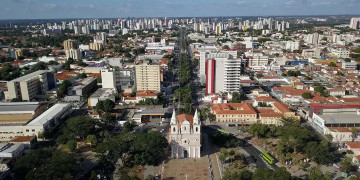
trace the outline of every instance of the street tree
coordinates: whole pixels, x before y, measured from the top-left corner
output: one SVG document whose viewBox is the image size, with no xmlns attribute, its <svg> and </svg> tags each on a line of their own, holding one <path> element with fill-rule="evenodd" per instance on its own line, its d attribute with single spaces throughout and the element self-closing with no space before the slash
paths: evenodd
<svg viewBox="0 0 360 180">
<path fill-rule="evenodd" d="M 326 172 L 324 175 L 322 171 L 319 167 L 313 167 L 315 168 L 311 168 L 309 171 L 309 177 L 308 175 L 309 180 L 326 180 L 331 179 L 331 174 L 330 172 Z"/>
<path fill-rule="evenodd" d="M 74 140 L 69 140 L 66 144 L 67 148 L 72 152 L 74 152 L 75 151 L 77 146 L 77 142 Z"/>
<path fill-rule="evenodd" d="M 86 139 L 87 142 L 90 143 L 90 146 L 96 145 L 97 143 L 97 139 L 95 135 L 88 135 Z"/>
<path fill-rule="evenodd" d="M 310 92 L 306 92 L 302 94 L 302 97 L 306 99 L 312 99 L 313 97 L 311 93 Z"/>
</svg>

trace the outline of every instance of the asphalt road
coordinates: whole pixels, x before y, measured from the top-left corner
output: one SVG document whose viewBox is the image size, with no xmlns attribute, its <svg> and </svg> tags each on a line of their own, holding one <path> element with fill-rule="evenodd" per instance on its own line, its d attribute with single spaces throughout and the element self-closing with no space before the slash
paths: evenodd
<svg viewBox="0 0 360 180">
<path fill-rule="evenodd" d="M 250 156 L 254 162 L 257 168 L 266 168 L 275 169 L 279 167 L 275 164 L 271 165 L 264 160 L 260 157 L 261 151 L 259 150 L 245 139 L 240 136 L 234 136 L 237 138 L 246 142 L 244 146 L 240 147 L 241 148 L 245 150 Z M 220 128 L 221 129 L 219 126 L 215 125 L 207 125 L 204 129 L 203 128 L 204 132 L 208 134 Z M 229 133 L 232 134 L 234 133 Z"/>
</svg>

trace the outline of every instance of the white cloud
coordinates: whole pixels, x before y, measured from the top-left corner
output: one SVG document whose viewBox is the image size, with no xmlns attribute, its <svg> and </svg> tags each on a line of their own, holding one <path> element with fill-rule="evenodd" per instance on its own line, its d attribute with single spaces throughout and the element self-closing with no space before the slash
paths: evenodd
<svg viewBox="0 0 360 180">
<path fill-rule="evenodd" d="M 236 4 L 239 5 L 243 5 L 247 3 L 244 1 L 237 1 Z"/>
<path fill-rule="evenodd" d="M 52 9 L 56 7 L 58 5 L 54 4 L 42 4 L 42 7 L 49 9 Z"/>
<path fill-rule="evenodd" d="M 321 2 L 315 2 L 311 3 L 311 6 L 327 6 L 332 5 L 332 2 L 328 1 L 325 1 Z"/>
<path fill-rule="evenodd" d="M 291 0 L 292 1 L 288 1 L 284 4 L 287 5 L 294 5 L 295 3 L 295 1 Z"/>
</svg>

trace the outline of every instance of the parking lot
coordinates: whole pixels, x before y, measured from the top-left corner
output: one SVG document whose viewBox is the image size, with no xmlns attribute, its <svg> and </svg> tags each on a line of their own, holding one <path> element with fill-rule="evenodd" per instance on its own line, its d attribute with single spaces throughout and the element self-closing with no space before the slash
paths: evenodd
<svg viewBox="0 0 360 180">
<path fill-rule="evenodd" d="M 165 134 L 167 133 L 169 128 L 170 128 L 169 121 L 169 119 L 168 118 L 164 118 L 162 121 L 162 118 L 152 118 L 148 120 L 150 121 L 146 123 L 142 123 L 134 128 L 134 131 L 137 132 L 145 132 L 151 130 L 157 131 L 162 133 Z"/>
</svg>

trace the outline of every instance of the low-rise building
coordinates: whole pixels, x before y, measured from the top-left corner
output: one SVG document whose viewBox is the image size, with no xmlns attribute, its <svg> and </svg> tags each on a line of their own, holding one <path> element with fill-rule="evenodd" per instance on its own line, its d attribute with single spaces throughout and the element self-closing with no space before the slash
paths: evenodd
<svg viewBox="0 0 360 180">
<path fill-rule="evenodd" d="M 330 127 L 344 127 L 348 128 L 355 127 L 360 127 L 360 120 L 359 122 L 360 114 L 360 104 L 321 104 L 311 103 L 309 107 L 310 107 L 309 120 L 314 128 L 315 129 L 320 132 L 325 134 L 326 129 Z"/>
<path fill-rule="evenodd" d="M 360 142 L 346 142 L 344 146 L 345 150 L 349 150 L 353 151 L 355 156 L 356 156 L 360 155 Z"/>
<path fill-rule="evenodd" d="M 141 90 L 143 91 L 138 91 L 136 94 L 136 100 L 138 104 L 139 102 L 148 98 L 153 99 L 157 99 L 157 92 L 153 90 Z"/>
<path fill-rule="evenodd" d="M 75 86 L 71 87 L 72 88 L 68 90 L 68 95 L 71 96 L 85 96 L 89 95 L 89 94 L 97 85 L 97 79 L 93 77 L 87 77 L 76 84 Z"/>
<path fill-rule="evenodd" d="M 264 108 L 258 107 L 257 110 L 259 113 L 259 122 L 263 124 L 267 124 L 282 125 L 282 123 L 281 119 L 284 118 L 295 118 L 295 119 L 300 121 L 300 116 L 296 116 L 296 114 L 290 110 L 287 106 L 279 102 L 274 102 L 271 106 L 270 108 Z"/>
<path fill-rule="evenodd" d="M 42 134 L 45 130 L 50 132 L 58 125 L 60 121 L 72 113 L 72 104 L 70 103 L 59 103 L 54 105 L 48 109 L 43 113 L 34 119 L 29 122 L 29 123 L 24 125 L 4 126 L 0 126 L 0 141 L 9 141 L 15 137 L 18 136 L 38 136 Z"/>
<path fill-rule="evenodd" d="M 25 148 L 24 144 L 5 143 L 0 143 L 0 158 L 14 158 L 18 156 L 23 152 Z"/>
<path fill-rule="evenodd" d="M 349 142 L 353 140 L 353 135 L 351 131 L 351 129 L 343 127 L 328 127 L 324 128 L 324 134 L 330 134 L 332 137 L 332 142 Z"/>
<path fill-rule="evenodd" d="M 271 97 L 265 96 L 261 96 L 259 97 L 255 97 L 254 100 L 253 106 L 255 107 L 259 106 L 259 104 L 260 102 L 260 106 L 265 106 L 263 105 L 270 106 L 276 102 L 276 100 Z"/>
<path fill-rule="evenodd" d="M 331 53 L 335 56 L 339 58 L 349 58 L 350 53 L 351 52 L 345 49 L 337 48 L 333 48 L 332 50 L 331 48 Z"/>
<path fill-rule="evenodd" d="M 24 124 L 33 119 L 36 113 L 39 113 L 40 110 L 42 105 L 38 102 L 9 102 L 7 103 L 0 103 L 0 125 L 10 124 L 14 125 L 15 124 Z"/>
<path fill-rule="evenodd" d="M 36 99 L 38 95 L 45 95 L 45 92 L 55 87 L 56 85 L 55 77 L 54 73 L 48 70 L 40 70 L 35 72 L 34 72 L 7 82 L 8 91 L 7 91 L 9 100 L 14 99 L 20 99 L 24 101 L 30 101 Z"/>
<path fill-rule="evenodd" d="M 342 67 L 344 69 L 349 69 L 356 70 L 358 65 L 358 63 L 354 61 L 348 62 L 343 61 L 342 64 L 341 68 Z"/>
<path fill-rule="evenodd" d="M 219 122 L 230 122 L 237 123 L 250 124 L 257 123 L 257 113 L 253 107 L 249 104 L 247 103 L 229 103 L 225 104 L 213 104 L 212 107 L 212 113 L 214 113 L 216 117 L 216 121 Z"/>
<path fill-rule="evenodd" d="M 114 102 L 115 102 L 115 97 L 117 93 L 115 89 L 111 89 L 101 88 L 94 92 L 88 99 L 88 106 L 95 107 L 96 105 L 99 101 L 103 101 L 108 99 Z"/>
</svg>

